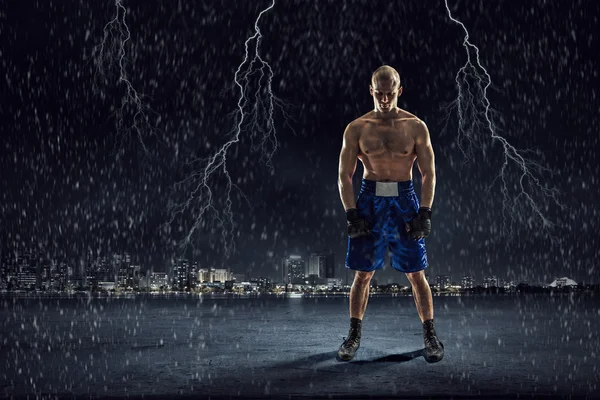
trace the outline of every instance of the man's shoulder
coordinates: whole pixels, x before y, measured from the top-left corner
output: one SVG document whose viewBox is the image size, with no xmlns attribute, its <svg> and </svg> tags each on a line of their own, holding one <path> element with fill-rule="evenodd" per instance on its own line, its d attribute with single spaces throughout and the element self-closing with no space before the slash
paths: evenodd
<svg viewBox="0 0 600 400">
<path fill-rule="evenodd" d="M 363 125 L 370 122 L 375 122 L 376 118 L 375 111 L 371 110 L 352 121 L 351 124 Z M 422 123 L 423 121 L 413 114 L 405 110 L 398 108 L 398 112 L 395 118 L 404 121 L 414 121 Z"/>
<path fill-rule="evenodd" d="M 355 127 L 363 126 L 367 123 L 373 120 L 374 116 L 374 111 L 370 111 L 365 114 L 353 120 L 349 125 L 351 125 Z"/>
<path fill-rule="evenodd" d="M 369 111 L 350 122 L 347 127 L 347 131 L 353 131 L 359 133 L 362 129 L 370 124 L 377 124 L 377 119 L 374 111 Z M 418 129 L 422 128 L 424 126 L 424 122 L 419 118 L 415 115 L 402 109 L 398 108 L 398 114 L 395 118 L 397 121 L 408 124 L 411 128 Z"/>
<path fill-rule="evenodd" d="M 365 125 L 369 123 L 370 117 L 371 112 L 357 118 L 353 120 L 347 125 L 346 132 L 350 134 L 359 135 L 360 135 L 361 129 L 365 127 Z"/>
<path fill-rule="evenodd" d="M 417 142 L 429 141 L 429 132 L 427 126 L 424 121 L 419 118 L 415 116 L 404 118 L 404 122 L 407 129 L 406 130 L 413 138 Z"/>
<path fill-rule="evenodd" d="M 412 124 L 417 123 L 423 123 L 423 121 L 415 115 L 414 114 L 402 109 L 398 108 L 399 112 L 399 118 L 407 122 Z"/>
<path fill-rule="evenodd" d="M 413 114 L 404 110 L 400 110 L 401 113 L 399 117 L 400 117 L 401 121 L 408 125 L 411 131 L 415 131 L 419 132 L 425 130 L 426 126 L 425 122 Z"/>
</svg>

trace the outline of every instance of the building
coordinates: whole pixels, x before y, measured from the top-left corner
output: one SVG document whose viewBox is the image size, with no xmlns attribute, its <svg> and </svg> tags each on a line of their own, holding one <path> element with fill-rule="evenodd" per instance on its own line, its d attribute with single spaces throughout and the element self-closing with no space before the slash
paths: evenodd
<svg viewBox="0 0 600 400">
<path fill-rule="evenodd" d="M 327 278 L 322 278 L 317 275 L 313 274 L 309 274 L 305 279 L 304 283 L 312 287 L 320 285 L 325 286 L 327 285 Z"/>
<path fill-rule="evenodd" d="M 342 286 L 342 279 L 340 278 L 327 278 L 327 286 L 329 290 L 330 290 L 334 288 L 341 288 Z"/>
<path fill-rule="evenodd" d="M 175 260 L 173 274 L 173 281 L 172 283 L 175 290 L 182 291 L 189 287 L 189 264 L 187 259 L 179 258 Z"/>
<path fill-rule="evenodd" d="M 547 286 L 560 288 L 563 287 L 575 287 L 578 285 L 575 281 L 571 279 L 566 277 L 561 277 L 563 278 L 557 278 Z"/>
<path fill-rule="evenodd" d="M 435 278 L 435 287 L 439 289 L 440 290 L 444 290 L 450 286 L 450 282 L 451 282 L 450 276 L 446 275 L 437 275 Z"/>
<path fill-rule="evenodd" d="M 69 284 L 69 269 L 67 264 L 63 261 L 59 261 L 54 264 L 54 268 L 51 268 L 52 270 L 51 286 L 52 290 L 61 291 L 65 290 Z"/>
<path fill-rule="evenodd" d="M 227 269 L 222 268 L 218 269 L 214 269 L 210 268 L 211 269 L 199 269 L 198 271 L 199 281 L 203 283 L 214 283 L 216 282 L 223 283 L 227 281 L 233 280 L 233 274 Z M 236 274 L 236 276 L 240 276 Z"/>
<path fill-rule="evenodd" d="M 14 289 L 17 283 L 16 280 L 16 265 L 14 261 L 14 257 L 12 257 L 12 253 L 7 252 L 3 252 L 0 258 L 0 288 L 5 289 Z"/>
<path fill-rule="evenodd" d="M 516 289 L 516 285 L 514 281 L 510 280 L 506 280 L 505 282 L 504 280 L 503 286 L 505 290 L 513 291 Z"/>
<path fill-rule="evenodd" d="M 44 290 L 50 290 L 51 286 L 52 278 L 52 269 L 53 265 L 51 261 L 49 260 L 44 260 L 41 264 L 40 274 L 41 289 Z"/>
<path fill-rule="evenodd" d="M 484 278 L 483 282 L 483 286 L 484 288 L 497 287 L 499 286 L 498 282 L 498 278 L 494 276 L 490 276 L 492 277 L 488 277 Z"/>
<path fill-rule="evenodd" d="M 191 287 L 196 287 L 200 281 L 199 274 L 199 266 L 197 261 L 193 261 L 190 266 L 189 276 L 190 286 Z"/>
<path fill-rule="evenodd" d="M 272 288 L 272 283 L 270 279 L 262 277 L 257 277 L 259 278 L 254 278 L 249 281 L 251 285 L 256 285 L 257 289 L 261 291 L 270 291 Z"/>
<path fill-rule="evenodd" d="M 209 282 L 210 277 L 209 272 L 210 270 L 208 269 L 200 268 L 197 270 L 198 278 L 198 282 L 201 283 L 205 283 Z"/>
<path fill-rule="evenodd" d="M 232 280 L 234 280 L 236 282 L 241 282 L 246 280 L 245 278 L 245 274 L 233 274 L 232 272 Z"/>
<path fill-rule="evenodd" d="M 161 290 L 169 288 L 169 282 L 167 274 L 164 272 L 151 272 L 150 275 L 149 282 L 149 286 L 150 290 Z"/>
<path fill-rule="evenodd" d="M 99 279 L 97 271 L 97 263 L 93 256 L 92 250 L 88 248 L 85 258 L 83 268 L 83 275 L 85 279 L 85 286 L 92 290 L 98 290 L 98 285 Z"/>
<path fill-rule="evenodd" d="M 463 289 L 467 289 L 474 288 L 475 286 L 475 281 L 473 276 L 470 276 L 466 275 L 461 278 L 461 288 Z"/>
<path fill-rule="evenodd" d="M 306 276 L 315 275 L 319 278 L 326 279 L 335 277 L 334 255 L 331 251 L 327 250 L 328 251 L 318 252 L 312 253 L 309 259 L 309 264 L 308 269 L 306 272 Z"/>
<path fill-rule="evenodd" d="M 33 290 L 37 287 L 36 258 L 34 253 L 27 251 L 16 253 L 16 265 L 17 287 L 24 290 Z"/>
<path fill-rule="evenodd" d="M 301 256 L 295 255 L 291 255 L 283 259 L 283 274 L 284 272 L 283 282 L 286 284 L 302 284 L 305 282 L 306 274 L 305 262 Z"/>
<path fill-rule="evenodd" d="M 218 282 L 220 283 L 224 283 L 225 281 L 232 280 L 232 275 L 230 271 L 227 269 L 222 268 L 218 269 L 210 269 L 208 281 L 212 283 Z"/>
<path fill-rule="evenodd" d="M 127 271 L 126 286 L 128 288 L 137 289 L 139 288 L 140 278 L 141 267 L 138 263 L 138 265 L 130 264 L 128 267 Z"/>
<path fill-rule="evenodd" d="M 118 254 L 113 254 L 113 267 L 117 274 L 116 278 L 116 283 L 118 287 L 127 287 L 128 268 L 130 261 L 130 256 L 126 253 L 122 256 Z"/>
<path fill-rule="evenodd" d="M 98 281 L 109 282 L 111 281 L 114 282 L 116 281 L 115 275 L 115 271 L 111 262 L 110 258 L 106 256 L 99 256 L 96 261 L 96 273 Z"/>
</svg>

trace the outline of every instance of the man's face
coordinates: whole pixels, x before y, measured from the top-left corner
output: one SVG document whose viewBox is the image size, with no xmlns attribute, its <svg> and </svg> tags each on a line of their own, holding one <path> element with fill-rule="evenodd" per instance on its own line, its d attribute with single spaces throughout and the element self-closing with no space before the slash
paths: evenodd
<svg viewBox="0 0 600 400">
<path fill-rule="evenodd" d="M 398 87 L 396 81 L 389 79 L 381 80 L 383 79 L 377 79 L 370 87 L 370 92 L 373 97 L 376 111 L 384 113 L 390 112 L 390 111 L 395 109 L 397 105 L 397 100 L 402 91 L 402 87 Z"/>
</svg>

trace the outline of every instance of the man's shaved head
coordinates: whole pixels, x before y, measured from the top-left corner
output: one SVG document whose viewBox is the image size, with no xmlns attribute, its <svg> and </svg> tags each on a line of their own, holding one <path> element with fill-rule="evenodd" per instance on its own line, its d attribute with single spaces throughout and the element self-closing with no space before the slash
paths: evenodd
<svg viewBox="0 0 600 400">
<path fill-rule="evenodd" d="M 402 88 L 399 73 L 392 67 L 385 65 L 380 67 L 372 73 L 371 83 L 369 90 L 374 102 L 374 111 L 380 115 L 393 114 L 397 113 L 398 108 L 397 106 L 398 98 L 402 93 Z"/>
<path fill-rule="evenodd" d="M 394 88 L 400 87 L 400 77 L 398 72 L 393 68 L 387 65 L 384 65 L 375 70 L 372 76 L 371 83 L 375 88 L 377 81 L 382 80 L 392 80 L 394 83 Z"/>
</svg>

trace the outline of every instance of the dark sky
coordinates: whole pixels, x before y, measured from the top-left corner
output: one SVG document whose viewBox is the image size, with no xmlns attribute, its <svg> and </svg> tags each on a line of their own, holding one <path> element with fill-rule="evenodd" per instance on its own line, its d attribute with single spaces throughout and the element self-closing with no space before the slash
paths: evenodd
<svg viewBox="0 0 600 400">
<path fill-rule="evenodd" d="M 256 146 L 262 136 L 258 129 L 245 129 L 227 154 L 227 170 L 253 207 L 235 189 L 231 195 L 236 251 L 228 257 L 216 217 L 221 217 L 228 187 L 221 169 L 208 182 L 219 214 L 207 213 L 188 250 L 204 266 L 231 266 L 234 272 L 273 276 L 281 256 L 332 248 L 341 271 L 346 249 L 345 219 L 337 187 L 338 160 L 344 126 L 373 107 L 367 86 L 373 70 L 386 63 L 400 71 L 404 89 L 398 105 L 422 118 L 429 128 L 436 157 L 437 184 L 431 234 L 427 241 L 431 275 L 448 274 L 457 282 L 464 273 L 479 279 L 491 274 L 516 281 L 549 282 L 562 275 L 586 283 L 599 281 L 597 224 L 598 180 L 598 33 L 594 33 L 600 14 L 599 1 L 450 1 L 453 16 L 465 24 L 493 83 L 488 93 L 498 131 L 511 145 L 528 150 L 527 157 L 548 169 L 532 171 L 543 187 L 559 190 L 560 207 L 536 189 L 530 193 L 548 219 L 557 225 L 548 231 L 517 190 L 519 175 L 514 165 L 507 167 L 507 191 L 518 207 L 503 214 L 501 185 L 497 179 L 503 160 L 502 146 L 484 128 L 474 132 L 470 158 L 458 146 L 456 109 L 449 114 L 447 108 L 457 95 L 455 76 L 467 59 L 462 28 L 449 20 L 443 1 L 317 1 L 280 1 L 259 20 L 262 38 L 259 56 L 273 68 L 272 90 L 286 105 L 274 114 L 278 146 L 272 160 L 273 174 Z M 178 251 L 175 245 L 190 231 L 198 215 L 198 204 L 170 221 L 169 204 L 185 201 L 194 191 L 192 184 L 174 185 L 207 165 L 203 162 L 233 137 L 239 91 L 232 80 L 244 57 L 244 41 L 253 34 L 255 17 L 272 2 L 122 1 L 130 37 L 123 47 L 126 76 L 142 98 L 145 121 L 127 101 L 127 85 L 119 80 L 118 57 L 119 31 L 114 30 L 105 46 L 105 59 L 98 58 L 106 24 L 116 16 L 115 2 L 6 0 L 0 8 L 0 184 L 1 238 L 4 250 L 26 246 L 33 239 L 48 257 L 78 258 L 89 247 L 95 252 L 128 251 L 145 266 L 160 270 Z M 380 281 L 407 281 L 389 266 L 376 276 Z M 249 77 L 252 96 L 259 76 Z M 359 184 L 363 169 L 359 163 L 354 182 Z M 247 111 L 257 102 L 254 96 L 247 104 Z M 141 130 L 127 130 L 136 121 Z M 262 89 L 259 99 L 269 99 Z"/>
</svg>

